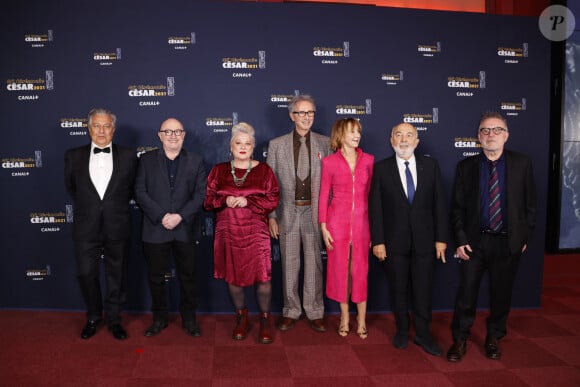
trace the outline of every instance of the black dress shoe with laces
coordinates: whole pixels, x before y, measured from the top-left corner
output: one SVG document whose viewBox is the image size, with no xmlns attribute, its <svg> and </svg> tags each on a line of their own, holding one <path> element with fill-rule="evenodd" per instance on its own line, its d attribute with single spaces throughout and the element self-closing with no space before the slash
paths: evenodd
<svg viewBox="0 0 580 387">
<path fill-rule="evenodd" d="M 81 338 L 84 339 L 88 339 L 95 335 L 97 328 L 97 326 L 103 321 L 99 319 L 100 320 L 88 320 L 83 328 L 81 332 Z"/>
<path fill-rule="evenodd" d="M 498 360 L 502 357 L 501 356 L 502 353 L 499 345 L 499 341 L 497 338 L 491 337 L 487 337 L 486 340 L 485 345 L 485 349 L 486 357 L 493 360 Z"/>
<path fill-rule="evenodd" d="M 108 327 L 109 330 L 112 334 L 114 338 L 119 340 L 123 340 L 127 338 L 127 333 L 124 329 L 120 324 L 114 324 Z"/>
<path fill-rule="evenodd" d="M 200 337 L 201 335 L 201 331 L 195 320 L 190 320 L 192 321 L 184 321 L 182 325 L 183 327 L 190 336 L 196 337 Z"/>
<path fill-rule="evenodd" d="M 447 360 L 451 362 L 459 362 L 465 354 L 467 349 L 466 342 L 466 340 L 459 339 L 454 341 L 452 345 L 449 349 L 447 353 Z"/>
<path fill-rule="evenodd" d="M 154 321 L 147 329 L 144 334 L 144 335 L 148 337 L 152 337 L 158 335 L 163 329 L 167 328 L 168 324 L 167 321 Z"/>
</svg>

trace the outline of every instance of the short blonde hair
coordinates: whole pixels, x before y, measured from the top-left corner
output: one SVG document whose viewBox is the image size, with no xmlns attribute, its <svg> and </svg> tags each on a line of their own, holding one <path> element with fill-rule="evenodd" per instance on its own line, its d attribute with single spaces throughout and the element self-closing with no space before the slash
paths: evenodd
<svg viewBox="0 0 580 387">
<path fill-rule="evenodd" d="M 247 134 L 251 139 L 253 144 L 255 144 L 255 131 L 253 127 L 249 124 L 245 122 L 240 122 L 232 126 L 231 131 L 231 136 L 230 143 L 231 145 L 234 141 L 235 137 L 240 134 Z"/>
</svg>

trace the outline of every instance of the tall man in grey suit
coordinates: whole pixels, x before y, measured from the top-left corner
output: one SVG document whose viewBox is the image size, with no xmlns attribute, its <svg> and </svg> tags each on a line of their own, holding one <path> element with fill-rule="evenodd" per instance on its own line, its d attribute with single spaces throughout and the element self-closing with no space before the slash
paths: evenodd
<svg viewBox="0 0 580 387">
<path fill-rule="evenodd" d="M 396 333 L 393 340 L 394 348 L 403 349 L 407 347 L 410 327 L 409 308 L 409 300 L 412 299 L 414 315 L 415 335 L 414 342 L 431 355 L 438 356 L 442 353 L 429 331 L 432 313 L 432 279 L 436 258 L 445 263 L 445 252 L 448 235 L 448 218 L 447 207 L 438 164 L 435 159 L 413 153 L 419 142 L 417 129 L 408 123 L 402 123 L 393 127 L 390 142 L 396 154 L 375 164 L 369 199 L 369 212 L 372 247 L 373 254 L 382 262 L 388 279 L 391 296 L 391 304 L 396 323 Z"/>
<path fill-rule="evenodd" d="M 77 275 L 87 308 L 87 321 L 81 333 L 81 338 L 88 339 L 94 335 L 103 318 L 103 308 L 108 328 L 115 338 L 121 340 L 127 338 L 127 333 L 121 325 L 121 309 L 126 300 L 126 274 L 131 224 L 130 207 L 129 202 L 132 197 L 137 161 L 136 152 L 112 143 L 116 127 L 116 115 L 106 109 L 92 109 L 88 115 L 88 127 L 91 144 L 67 150 L 65 154 L 64 172 L 66 189 L 73 201 L 74 214 L 73 235 L 77 268 Z M 99 275 L 101 258 L 104 262 L 106 281 L 106 292 L 103 304 Z"/>
<path fill-rule="evenodd" d="M 186 133 L 181 122 L 172 117 L 162 122 L 158 134 L 163 149 L 148 152 L 141 156 L 135 186 L 135 197 L 143 212 L 143 222 L 142 235 L 144 255 L 149 269 L 149 281 L 152 298 L 153 323 L 145 332 L 145 336 L 151 337 L 160 333 L 168 324 L 167 294 L 165 284 L 165 275 L 170 270 L 169 259 L 173 255 L 180 291 L 179 307 L 182 319 L 182 326 L 190 336 L 201 336 L 201 331 L 196 321 L 195 240 L 194 226 L 196 217 L 201 210 L 205 195 L 207 180 L 203 159 L 199 156 L 188 152 L 182 148 Z"/>
<path fill-rule="evenodd" d="M 268 149 L 267 161 L 277 177 L 281 193 L 279 205 L 269 216 L 270 236 L 280 240 L 283 282 L 283 295 L 284 301 L 283 316 L 278 324 L 278 328 L 284 331 L 292 328 L 301 315 L 303 307 L 312 329 L 321 332 L 327 331 L 324 319 L 323 280 L 323 269 L 321 257 L 321 236 L 318 221 L 318 204 L 321 170 L 321 159 L 330 153 L 329 138 L 311 131 L 316 110 L 313 98 L 308 95 L 298 95 L 293 98 L 288 106 L 290 119 L 294 122 L 294 128 L 291 133 L 281 136 L 270 141 Z M 301 245 L 304 255 L 304 264 L 303 299 L 301 303 L 299 292 L 299 275 L 301 264 Z M 303 162 L 299 162 L 302 142 L 307 148 L 302 147 L 302 154 L 307 154 Z"/>
<path fill-rule="evenodd" d="M 467 351 L 466 342 L 475 318 L 478 294 L 482 277 L 485 271 L 489 272 L 490 313 L 487 319 L 487 332 L 485 342 L 485 353 L 488 358 L 497 360 L 501 358 L 500 340 L 506 333 L 507 320 L 510 308 L 513 283 L 521 255 L 525 250 L 536 221 L 536 191 L 532 163 L 526 155 L 503 149 L 509 135 L 506 119 L 498 112 L 488 112 L 483 114 L 479 124 L 478 136 L 483 152 L 479 155 L 466 158 L 457 164 L 453 195 L 451 217 L 457 247 L 456 255 L 461 261 L 460 283 L 457 293 L 452 327 L 453 343 L 447 354 L 447 359 L 452 362 L 459 362 Z"/>
</svg>

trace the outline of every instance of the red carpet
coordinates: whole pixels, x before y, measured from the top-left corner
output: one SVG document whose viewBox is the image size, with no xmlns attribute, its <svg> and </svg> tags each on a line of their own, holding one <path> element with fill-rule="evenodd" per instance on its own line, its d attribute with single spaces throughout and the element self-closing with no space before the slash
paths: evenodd
<svg viewBox="0 0 580 387">
<path fill-rule="evenodd" d="M 129 334 L 129 340 L 118 342 L 102 325 L 94 338 L 81 340 L 79 334 L 84 322 L 84 312 L 0 311 L 0 386 L 304 386 L 470 386 L 580 386 L 580 270 L 569 268 L 580 267 L 580 255 L 571 255 L 564 258 L 547 256 L 542 308 L 538 310 L 514 310 L 510 317 L 507 337 L 502 340 L 503 358 L 498 361 L 488 360 L 483 353 L 482 345 L 485 337 L 485 311 L 480 312 L 468 345 L 468 352 L 462 362 L 456 364 L 428 355 L 411 342 L 406 350 L 395 350 L 391 344 L 395 324 L 391 314 L 372 314 L 368 319 L 369 338 L 363 341 L 353 332 L 356 328 L 351 326 L 351 334 L 345 338 L 337 336 L 338 315 L 328 315 L 329 333 L 316 333 L 301 320 L 295 328 L 287 332 L 276 331 L 274 344 L 266 345 L 257 343 L 257 315 L 251 316 L 254 323 L 247 340 L 238 342 L 230 339 L 233 315 L 200 315 L 199 320 L 202 331 L 202 338 L 188 337 L 181 328 L 179 318 L 173 314 L 169 327 L 156 337 L 148 338 L 142 335 L 152 317 L 148 314 L 126 314 L 123 320 Z M 451 313 L 434 313 L 433 334 L 445 352 L 451 343 L 450 330 Z"/>
</svg>

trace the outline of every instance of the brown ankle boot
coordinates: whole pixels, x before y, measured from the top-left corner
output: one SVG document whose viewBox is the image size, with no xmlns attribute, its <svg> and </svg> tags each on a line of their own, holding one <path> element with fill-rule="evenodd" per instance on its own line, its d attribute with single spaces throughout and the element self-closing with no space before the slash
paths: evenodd
<svg viewBox="0 0 580 387">
<path fill-rule="evenodd" d="M 269 312 L 264 312 L 260 314 L 260 326 L 259 339 L 261 343 L 266 344 L 272 343 L 273 341 L 271 326 L 271 317 Z"/>
<path fill-rule="evenodd" d="M 247 337 L 248 325 L 249 325 L 248 320 L 248 312 L 247 307 L 243 309 L 238 309 L 236 312 L 236 325 L 233 331 L 232 338 L 235 340 L 242 340 Z"/>
</svg>

